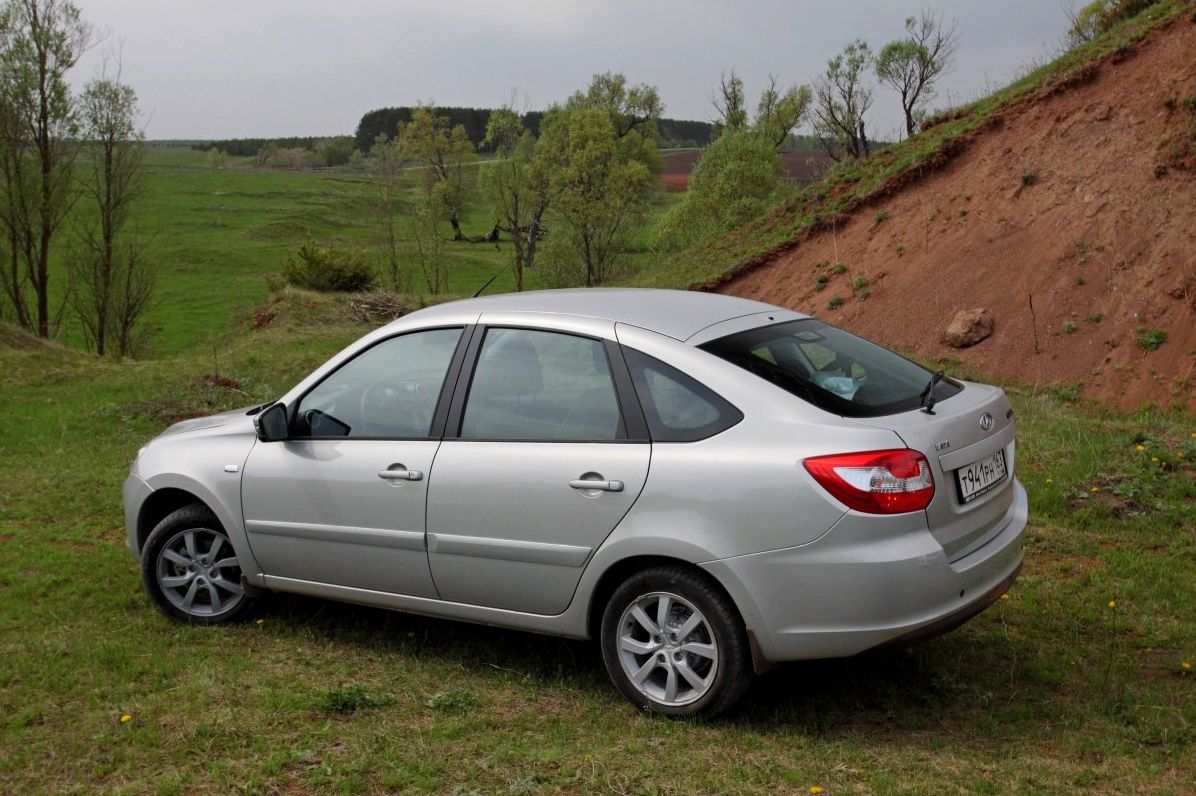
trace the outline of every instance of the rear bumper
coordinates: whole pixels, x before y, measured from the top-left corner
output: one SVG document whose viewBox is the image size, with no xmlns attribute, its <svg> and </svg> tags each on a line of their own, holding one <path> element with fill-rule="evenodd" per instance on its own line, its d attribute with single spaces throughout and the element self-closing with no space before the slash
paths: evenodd
<svg viewBox="0 0 1196 796">
<path fill-rule="evenodd" d="M 771 662 L 849 656 L 880 645 L 939 635 L 962 624 L 1001 596 L 1015 580 L 1024 558 L 1023 539 L 1028 514 L 1025 488 L 1015 481 L 1013 499 L 996 533 L 984 545 L 952 563 L 918 514 L 881 517 L 849 514 L 821 539 L 803 546 L 714 561 L 701 565 L 724 585 L 740 609 L 755 644 L 758 659 Z"/>
</svg>

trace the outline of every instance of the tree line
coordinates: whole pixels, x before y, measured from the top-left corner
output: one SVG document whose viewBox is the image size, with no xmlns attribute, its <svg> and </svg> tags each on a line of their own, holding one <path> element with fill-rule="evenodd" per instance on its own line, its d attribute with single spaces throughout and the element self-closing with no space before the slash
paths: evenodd
<svg viewBox="0 0 1196 796">
<path fill-rule="evenodd" d="M 82 326 L 89 346 L 98 353 L 132 354 L 144 340 L 143 316 L 152 298 L 155 270 L 145 242 L 126 230 L 131 208 L 143 193 L 141 170 L 144 143 L 135 91 L 120 80 L 119 65 L 108 62 L 101 77 L 89 81 L 79 94 L 73 93 L 66 76 L 93 41 L 92 29 L 71 0 L 5 0 L 0 7 L 0 262 L 4 274 L 0 318 L 14 322 L 44 338 L 54 335 L 65 313 L 73 311 Z M 50 270 L 55 259 L 68 262 L 64 288 L 51 292 L 51 282 L 64 277 Z"/>
<path fill-rule="evenodd" d="M 354 136 L 357 147 L 362 153 L 368 153 L 379 135 L 391 136 L 400 124 L 409 123 L 419 106 L 400 106 L 371 110 L 364 114 L 358 124 Z M 468 139 L 479 152 L 494 152 L 494 144 L 488 140 L 487 133 L 491 117 L 496 111 L 490 108 L 436 107 L 436 112 L 445 118 L 450 127 L 462 127 Z M 658 140 L 662 147 L 700 147 L 709 144 L 715 127 L 710 122 L 661 118 L 656 121 Z M 519 114 L 520 125 L 538 137 L 546 111 L 528 111 Z"/>
</svg>

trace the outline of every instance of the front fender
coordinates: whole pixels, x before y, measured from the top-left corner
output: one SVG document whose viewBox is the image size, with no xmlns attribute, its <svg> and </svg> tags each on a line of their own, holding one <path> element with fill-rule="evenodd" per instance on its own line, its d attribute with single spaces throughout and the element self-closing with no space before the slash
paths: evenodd
<svg viewBox="0 0 1196 796">
<path fill-rule="evenodd" d="M 253 556 L 244 527 L 240 496 L 240 472 L 228 474 L 228 478 L 220 479 L 210 488 L 200 481 L 179 473 L 164 473 L 149 478 L 146 483 L 155 492 L 164 489 L 177 489 L 190 493 L 209 508 L 221 524 L 234 548 L 244 575 L 252 582 L 257 582 L 262 570 Z"/>
</svg>

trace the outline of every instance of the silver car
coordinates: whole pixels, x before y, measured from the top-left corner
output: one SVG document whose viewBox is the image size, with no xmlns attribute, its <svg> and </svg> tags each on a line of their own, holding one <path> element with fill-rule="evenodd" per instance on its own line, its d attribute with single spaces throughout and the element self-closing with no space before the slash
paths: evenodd
<svg viewBox="0 0 1196 796">
<path fill-rule="evenodd" d="M 140 450 L 123 490 L 129 544 L 153 604 L 174 619 L 209 625 L 234 619 L 263 591 L 289 592 L 574 638 L 597 638 L 613 683 L 635 705 L 669 715 L 715 714 L 736 702 L 754 675 L 776 662 L 852 655 L 880 645 L 941 634 L 983 610 L 1010 587 L 1021 565 L 1028 501 L 1014 474 L 1015 437 L 1011 406 L 1000 389 L 951 379 L 812 317 L 753 301 L 695 292 L 594 289 L 513 294 L 454 302 L 409 314 L 351 344 L 271 405 L 177 423 Z"/>
</svg>

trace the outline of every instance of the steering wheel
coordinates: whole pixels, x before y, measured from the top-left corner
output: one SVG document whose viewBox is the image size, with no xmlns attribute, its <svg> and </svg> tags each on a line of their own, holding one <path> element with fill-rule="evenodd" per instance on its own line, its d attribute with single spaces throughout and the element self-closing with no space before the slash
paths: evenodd
<svg viewBox="0 0 1196 796">
<path fill-rule="evenodd" d="M 393 428 L 403 424 L 404 414 L 409 415 L 412 421 L 430 421 L 429 404 L 433 395 L 425 382 L 375 382 L 366 386 L 361 393 L 359 406 L 361 419 L 366 427 L 381 426 L 385 428 Z"/>
</svg>

